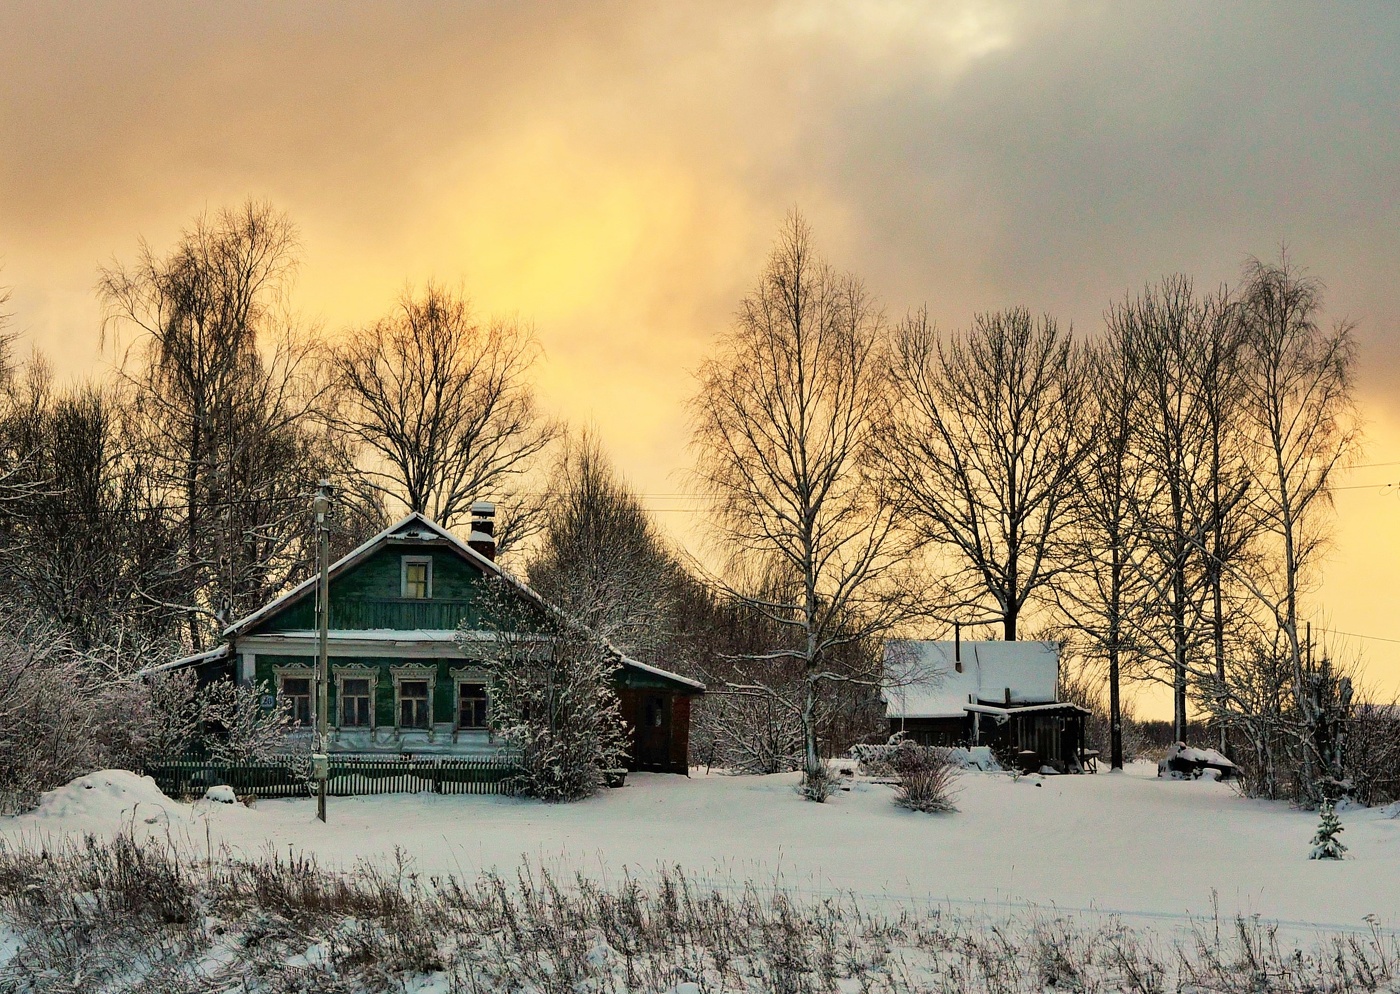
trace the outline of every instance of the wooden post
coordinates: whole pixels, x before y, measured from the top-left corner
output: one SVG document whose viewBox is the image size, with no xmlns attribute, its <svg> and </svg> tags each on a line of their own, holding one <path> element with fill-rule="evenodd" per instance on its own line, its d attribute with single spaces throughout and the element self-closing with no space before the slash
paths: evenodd
<svg viewBox="0 0 1400 994">
<path fill-rule="evenodd" d="M 327 820 L 326 811 L 328 769 L 328 708 L 329 686 L 328 659 L 328 577 L 329 557 L 327 515 L 330 507 L 329 480 L 321 479 L 313 504 L 316 523 L 319 576 L 317 604 L 318 622 L 318 652 L 316 673 L 317 693 L 317 717 L 316 754 L 313 758 L 313 774 L 317 782 L 317 816 L 323 823 Z"/>
</svg>

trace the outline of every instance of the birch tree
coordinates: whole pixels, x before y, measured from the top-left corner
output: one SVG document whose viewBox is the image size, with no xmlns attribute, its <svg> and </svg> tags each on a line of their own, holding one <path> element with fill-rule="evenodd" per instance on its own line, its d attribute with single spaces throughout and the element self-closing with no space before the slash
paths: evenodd
<svg viewBox="0 0 1400 994">
<path fill-rule="evenodd" d="M 1203 599 L 1207 594 L 1205 536 L 1210 524 L 1203 514 L 1208 484 L 1209 447 L 1198 379 L 1205 340 L 1210 333 L 1189 278 L 1175 275 L 1147 287 L 1141 295 L 1109 308 L 1108 328 L 1140 375 L 1137 413 L 1138 445 L 1153 474 L 1153 486 L 1136 511 L 1148 550 L 1147 568 L 1142 573 L 1152 584 L 1150 609 L 1141 613 L 1143 628 L 1139 635 L 1145 674 L 1166 681 L 1173 690 L 1174 734 L 1179 740 L 1186 734 L 1189 676 L 1198 666 L 1203 637 Z"/>
<path fill-rule="evenodd" d="M 1340 772 L 1324 769 L 1317 745 L 1319 720 L 1301 627 L 1302 601 L 1313 582 L 1319 554 L 1326 546 L 1333 477 L 1355 457 L 1361 441 L 1353 394 L 1356 350 L 1351 326 L 1343 322 L 1327 333 L 1318 324 L 1324 293 L 1320 283 L 1296 270 L 1285 255 L 1276 263 L 1251 262 L 1246 268 L 1240 297 L 1251 371 L 1243 407 L 1259 450 L 1252 461 L 1251 507 L 1268 546 L 1267 567 L 1247 582 L 1281 644 L 1300 728 L 1298 746 L 1303 795 L 1315 801 L 1318 778 Z"/>
<path fill-rule="evenodd" d="M 1087 358 L 1088 410 L 1086 425 L 1089 447 L 1076 472 L 1078 497 L 1072 530 L 1074 572 L 1069 582 L 1059 587 L 1060 606 L 1071 627 L 1085 635 L 1086 653 L 1106 666 L 1109 697 L 1110 765 L 1121 770 L 1124 761 L 1122 684 L 1125 670 L 1135 658 L 1140 619 L 1151 592 L 1141 572 L 1147 549 L 1138 507 L 1148 503 L 1152 481 L 1138 444 L 1137 411 L 1141 386 L 1140 372 L 1119 333 L 1111 329 L 1105 341 L 1091 350 Z"/>
<path fill-rule="evenodd" d="M 892 403 L 880 431 L 881 458 L 888 464 L 898 502 L 921 541 L 949 554 L 953 607 L 970 613 L 964 623 L 998 622 L 1007 640 L 1016 640 L 1021 613 L 1037 596 L 1056 585 L 1070 564 L 1066 542 L 1079 466 L 1087 447 L 1082 423 L 1085 412 L 1083 353 L 1049 316 L 1037 320 L 1024 308 L 976 316 L 969 332 L 943 339 L 922 311 L 905 320 L 896 331 L 889 370 Z"/>
<path fill-rule="evenodd" d="M 1206 446 L 1205 487 L 1200 496 L 1206 529 L 1201 542 L 1205 554 L 1206 624 L 1210 637 L 1213 672 L 1201 683 L 1207 693 L 1227 685 L 1228 656 L 1240 649 L 1245 609 L 1239 602 L 1237 574 L 1250 553 L 1257 526 L 1246 499 L 1250 476 L 1248 434 L 1239 430 L 1248 374 L 1245 333 L 1240 307 L 1229 290 L 1223 289 L 1201 302 L 1202 319 L 1209 332 L 1202 338 L 1197 388 Z M 1229 752 L 1228 728 L 1217 721 L 1220 751 Z"/>
<path fill-rule="evenodd" d="M 261 603 L 304 572 L 311 558 L 306 506 L 313 481 L 346 462 L 331 440 L 317 429 L 325 385 L 317 342 L 297 327 L 287 299 L 298 261 L 297 233 L 289 218 L 269 205 L 252 201 L 198 217 L 164 256 L 142 241 L 136 262 L 104 268 L 98 288 L 108 311 L 105 331 L 119 347 L 120 370 L 133 395 L 134 457 L 145 461 L 159 481 L 159 506 L 180 538 L 180 550 L 160 579 L 180 586 L 186 596 L 162 605 L 186 616 L 190 648 L 200 649 L 216 630 L 240 612 Z"/>
<path fill-rule="evenodd" d="M 718 539 L 733 565 L 767 578 L 760 591 L 731 582 L 730 594 L 771 621 L 787 636 L 759 657 L 794 662 L 801 673 L 800 712 L 805 793 L 817 801 L 827 796 L 818 740 L 818 711 L 825 689 L 837 681 L 879 682 L 878 666 L 858 671 L 830 666 L 834 649 L 884 633 L 898 619 L 903 602 L 888 594 L 901 557 L 891 504 L 872 443 L 873 425 L 888 402 L 881 373 L 881 315 L 858 278 L 837 273 L 815 253 L 807 224 L 796 212 L 788 217 L 758 284 L 742 302 L 733 324 L 698 372 L 699 388 L 691 403 L 698 481 L 710 497 Z"/>
</svg>

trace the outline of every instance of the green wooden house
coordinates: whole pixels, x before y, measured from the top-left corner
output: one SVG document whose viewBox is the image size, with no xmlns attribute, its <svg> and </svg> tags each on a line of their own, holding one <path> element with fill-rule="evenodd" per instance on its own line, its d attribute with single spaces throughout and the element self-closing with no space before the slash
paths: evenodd
<svg viewBox="0 0 1400 994">
<path fill-rule="evenodd" d="M 555 611 L 539 594 L 494 563 L 493 505 L 475 504 L 471 538 L 466 543 L 418 513 L 410 514 L 334 563 L 329 570 L 329 751 L 354 754 L 477 756 L 493 755 L 500 746 L 491 731 L 491 689 L 482 661 L 491 652 L 499 625 L 489 623 L 502 585 L 525 611 L 543 617 Z M 226 628 L 219 649 L 167 663 L 162 669 L 194 668 L 203 680 L 228 676 L 242 684 L 266 684 L 304 726 L 313 726 L 316 713 L 316 581 L 313 577 Z M 686 773 L 691 697 L 704 693 L 704 684 L 618 654 L 615 685 L 631 736 L 630 768 Z"/>
</svg>

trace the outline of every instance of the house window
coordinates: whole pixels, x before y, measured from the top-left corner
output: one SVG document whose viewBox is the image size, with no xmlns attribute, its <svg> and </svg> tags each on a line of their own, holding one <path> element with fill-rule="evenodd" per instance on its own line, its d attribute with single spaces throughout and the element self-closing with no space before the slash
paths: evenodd
<svg viewBox="0 0 1400 994">
<path fill-rule="evenodd" d="M 309 726 L 312 722 L 312 682 L 309 678 L 284 676 L 281 680 L 280 691 L 281 700 L 287 704 L 292 719 L 300 724 Z"/>
<path fill-rule="evenodd" d="M 425 729 L 429 727 L 429 689 L 427 680 L 402 680 L 399 685 L 399 728 L 418 729 Z"/>
<path fill-rule="evenodd" d="M 340 723 L 342 727 L 369 727 L 371 723 L 372 703 L 370 680 L 364 678 L 342 679 L 341 688 L 341 719 Z"/>
<path fill-rule="evenodd" d="M 488 700 L 487 689 L 484 684 L 463 682 L 458 684 L 458 727 L 464 729 L 484 729 L 488 727 Z"/>
<path fill-rule="evenodd" d="M 339 665 L 334 668 L 337 689 L 335 714 L 339 728 L 373 728 L 375 724 L 375 697 L 378 669 L 363 665 Z"/>
<path fill-rule="evenodd" d="M 412 599 L 427 599 L 432 597 L 432 561 L 430 557 L 402 557 L 402 597 Z"/>
</svg>

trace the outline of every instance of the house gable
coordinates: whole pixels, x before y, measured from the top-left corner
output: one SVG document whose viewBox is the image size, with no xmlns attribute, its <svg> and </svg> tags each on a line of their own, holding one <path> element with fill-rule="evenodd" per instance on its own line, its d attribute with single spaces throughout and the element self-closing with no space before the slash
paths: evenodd
<svg viewBox="0 0 1400 994">
<path fill-rule="evenodd" d="M 482 628 L 492 612 L 491 600 L 501 588 L 492 583 L 499 578 L 523 611 L 521 619 L 529 628 L 545 621 L 547 610 L 534 593 L 505 575 L 495 564 L 419 514 L 411 514 L 333 564 L 330 570 L 328 627 L 335 632 L 376 631 L 451 631 L 465 622 L 468 628 Z M 315 611 L 316 579 L 311 578 L 227 629 L 224 636 L 233 638 L 315 630 L 317 622 Z M 428 597 L 404 597 L 405 559 L 431 563 Z"/>
<path fill-rule="evenodd" d="M 391 541 L 330 581 L 330 628 L 337 631 L 376 630 L 433 630 L 456 629 L 464 620 L 470 628 L 481 628 L 488 578 L 481 568 L 463 559 L 454 549 L 441 543 Z M 314 590 L 246 631 L 251 635 L 316 628 Z M 405 557 L 431 562 L 431 595 L 423 599 L 403 596 L 403 573 Z"/>
</svg>

